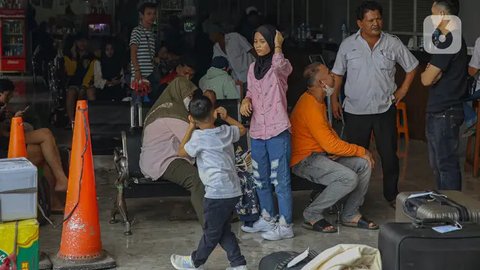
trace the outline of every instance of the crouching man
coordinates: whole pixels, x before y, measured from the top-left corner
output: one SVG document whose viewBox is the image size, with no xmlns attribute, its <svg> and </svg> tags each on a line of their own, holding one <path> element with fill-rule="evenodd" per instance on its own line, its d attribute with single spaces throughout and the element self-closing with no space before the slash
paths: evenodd
<svg viewBox="0 0 480 270">
<path fill-rule="evenodd" d="M 320 232 L 327 233 L 337 232 L 337 229 L 324 218 L 323 212 L 343 198 L 346 197 L 341 219 L 341 225 L 372 230 L 378 229 L 378 225 L 360 214 L 359 207 L 364 203 L 364 197 L 367 192 L 372 169 L 374 162 L 371 153 L 363 147 L 343 141 L 331 127 L 327 119 L 326 106 L 324 101 L 325 97 L 331 95 L 334 90 L 334 78 L 327 67 L 318 63 L 314 63 L 306 67 L 304 74 L 308 87 L 305 93 L 301 96 L 294 109 L 291 116 L 292 132 L 292 153 L 291 164 L 293 173 L 312 182 L 326 186 L 325 190 L 304 210 L 304 227 Z"/>
</svg>

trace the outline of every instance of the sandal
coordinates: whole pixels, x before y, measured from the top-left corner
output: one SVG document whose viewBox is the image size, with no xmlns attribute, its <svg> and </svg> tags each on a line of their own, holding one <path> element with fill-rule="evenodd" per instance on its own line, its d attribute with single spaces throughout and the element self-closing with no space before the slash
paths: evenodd
<svg viewBox="0 0 480 270">
<path fill-rule="evenodd" d="M 351 227 L 369 230 L 378 230 L 379 228 L 379 226 L 372 221 L 367 219 L 365 216 L 362 216 L 356 223 L 352 222 L 342 222 L 342 225 L 347 227 Z"/>
<path fill-rule="evenodd" d="M 336 233 L 338 230 L 330 223 L 325 219 L 321 219 L 312 225 L 310 222 L 306 221 L 303 223 L 302 227 L 306 228 L 307 229 L 323 233 Z M 330 230 L 329 228 L 330 226 Z"/>
</svg>

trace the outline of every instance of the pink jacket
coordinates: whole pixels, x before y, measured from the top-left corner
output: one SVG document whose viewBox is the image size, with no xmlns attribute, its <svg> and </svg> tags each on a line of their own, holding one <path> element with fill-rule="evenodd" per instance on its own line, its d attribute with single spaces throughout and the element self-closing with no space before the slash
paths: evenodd
<svg viewBox="0 0 480 270">
<path fill-rule="evenodd" d="M 292 67 L 288 59 L 285 59 L 283 53 L 277 53 L 273 56 L 271 69 L 267 73 L 260 81 L 256 79 L 254 73 L 254 67 L 255 63 L 252 63 L 249 68 L 247 81 L 248 87 L 247 97 L 251 98 L 253 110 L 250 128 L 250 138 L 266 140 L 276 136 L 290 128 L 290 123 L 287 110 L 287 102 L 286 93 L 288 89 L 287 80 L 292 71 Z"/>
</svg>

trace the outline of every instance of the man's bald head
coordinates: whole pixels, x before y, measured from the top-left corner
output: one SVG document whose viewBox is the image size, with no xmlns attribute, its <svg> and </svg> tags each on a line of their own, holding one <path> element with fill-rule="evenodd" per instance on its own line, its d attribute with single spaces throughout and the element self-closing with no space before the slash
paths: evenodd
<svg viewBox="0 0 480 270">
<path fill-rule="evenodd" d="M 331 86 L 334 84 L 330 81 L 333 80 L 329 69 L 328 68 L 328 67 L 320 63 L 316 62 L 311 64 L 306 67 L 304 71 L 303 76 L 305 78 L 307 85 L 308 88 L 320 86 L 322 82 Z"/>
</svg>

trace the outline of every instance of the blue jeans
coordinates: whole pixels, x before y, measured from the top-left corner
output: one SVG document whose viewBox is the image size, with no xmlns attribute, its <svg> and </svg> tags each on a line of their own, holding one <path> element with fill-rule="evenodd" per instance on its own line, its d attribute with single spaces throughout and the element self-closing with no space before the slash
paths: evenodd
<svg viewBox="0 0 480 270">
<path fill-rule="evenodd" d="M 252 139 L 251 144 L 251 154 L 252 158 L 253 174 L 256 181 L 256 189 L 262 214 L 265 218 L 265 213 L 274 218 L 278 215 L 274 204 L 273 191 L 273 186 L 277 195 L 280 217 L 284 218 L 287 224 L 292 224 L 292 204 L 291 181 L 289 163 L 290 165 L 291 150 L 290 135 L 289 131 L 285 131 L 280 134 L 267 140 Z"/>
<path fill-rule="evenodd" d="M 437 188 L 441 190 L 461 190 L 462 178 L 460 169 L 458 152 L 459 144 L 459 130 L 464 120 L 464 113 L 462 105 L 453 107 L 439 113 L 427 113 L 426 118 L 426 134 L 428 145 L 430 165 L 433 171 L 437 184 Z"/>
</svg>

